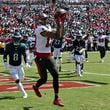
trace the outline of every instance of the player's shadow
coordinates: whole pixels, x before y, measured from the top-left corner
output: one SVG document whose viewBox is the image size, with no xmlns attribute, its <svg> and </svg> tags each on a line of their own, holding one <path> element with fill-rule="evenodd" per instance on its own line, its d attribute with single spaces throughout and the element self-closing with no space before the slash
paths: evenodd
<svg viewBox="0 0 110 110">
<path fill-rule="evenodd" d="M 93 84 L 104 85 L 108 85 L 110 83 L 96 81 L 85 80 L 81 80 L 79 81 L 89 83 Z M 78 81 L 80 80 L 76 80 L 74 81 Z"/>
<path fill-rule="evenodd" d="M 72 63 L 74 62 L 68 61 L 64 61 L 66 62 L 62 62 L 62 64 Z"/>
<path fill-rule="evenodd" d="M 16 98 L 13 96 L 2 96 L 4 97 L 0 97 L 0 100 L 14 100 Z"/>
<path fill-rule="evenodd" d="M 34 107 L 23 107 L 23 110 L 31 110 L 29 109 Z"/>
<path fill-rule="evenodd" d="M 64 74 L 60 73 L 62 74 L 59 74 L 59 78 L 67 78 L 76 77 L 76 74 L 72 73 L 68 73 Z"/>
<path fill-rule="evenodd" d="M 3 71 L 0 73 L 7 74 L 9 75 L 9 72 L 7 71 Z"/>
<path fill-rule="evenodd" d="M 71 73 L 59 73 L 60 76 L 71 75 L 73 75 L 72 71 Z"/>
<path fill-rule="evenodd" d="M 34 79 L 38 79 L 40 77 L 34 76 L 26 76 L 26 77 Z"/>
</svg>

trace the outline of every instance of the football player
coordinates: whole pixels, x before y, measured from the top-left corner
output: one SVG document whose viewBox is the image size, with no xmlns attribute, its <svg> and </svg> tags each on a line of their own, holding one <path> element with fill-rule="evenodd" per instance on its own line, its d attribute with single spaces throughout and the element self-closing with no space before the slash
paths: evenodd
<svg viewBox="0 0 110 110">
<path fill-rule="evenodd" d="M 62 57 L 63 43 L 63 39 L 61 38 L 57 38 L 55 39 L 54 39 L 52 43 L 53 51 L 53 56 L 55 60 L 59 70 L 60 73 L 61 69 Z M 57 63 L 58 60 L 58 65 Z"/>
<path fill-rule="evenodd" d="M 107 35 L 103 35 L 105 34 L 103 32 L 99 32 L 97 36 L 97 42 L 98 50 L 100 54 L 101 63 L 105 62 L 104 61 L 104 58 L 106 54 L 105 44 L 105 40 L 107 37 Z"/>
<path fill-rule="evenodd" d="M 56 33 L 61 36 L 57 36 L 58 37 L 63 37 L 60 35 L 64 34 L 61 32 L 62 34 L 59 33 L 51 28 L 50 24 L 48 24 L 48 15 L 47 15 L 43 13 L 41 17 L 40 18 L 40 24 L 35 30 L 36 39 L 35 48 L 36 49 L 35 52 L 36 57 L 35 60 L 36 64 L 38 68 L 38 72 L 40 76 L 40 78 L 33 87 L 34 91 L 38 97 L 42 97 L 42 95 L 39 90 L 39 87 L 45 83 L 46 83 L 47 79 L 47 69 L 50 72 L 53 78 L 53 86 L 55 98 L 54 99 L 53 104 L 56 105 L 63 107 L 64 105 L 61 101 L 58 94 L 59 92 L 59 80 L 58 71 L 54 60 L 51 55 L 51 45 L 52 39 L 56 37 L 56 35 L 55 37 Z"/>
<path fill-rule="evenodd" d="M 13 37 L 13 41 L 9 43 L 7 43 L 4 50 L 4 54 L 3 58 L 5 67 L 8 68 L 9 71 L 12 77 L 15 81 L 16 84 L 18 88 L 22 93 L 23 94 L 23 98 L 27 98 L 27 94 L 25 90 L 24 91 L 23 83 L 22 85 L 21 81 L 24 80 L 24 71 L 22 63 L 22 55 L 24 58 L 24 60 L 27 67 L 30 67 L 28 63 L 27 62 L 28 55 L 26 53 L 26 48 L 25 44 L 21 43 L 20 44 L 21 35 L 19 33 L 15 33 Z"/>
<path fill-rule="evenodd" d="M 79 76 L 82 76 L 83 70 L 83 65 L 85 58 L 84 54 L 85 50 L 85 44 L 84 40 L 83 40 L 81 35 L 79 34 L 76 35 L 76 40 L 73 41 L 73 46 L 74 54 L 74 58 L 76 65 L 76 71 Z"/>
</svg>

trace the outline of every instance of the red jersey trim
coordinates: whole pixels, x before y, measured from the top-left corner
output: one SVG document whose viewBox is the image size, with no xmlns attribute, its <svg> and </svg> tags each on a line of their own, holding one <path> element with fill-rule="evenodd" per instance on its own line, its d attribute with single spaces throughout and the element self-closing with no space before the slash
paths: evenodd
<svg viewBox="0 0 110 110">
<path fill-rule="evenodd" d="M 38 56 L 36 57 L 46 58 L 52 56 L 52 53 L 42 53 L 34 52 L 34 55 Z"/>
</svg>

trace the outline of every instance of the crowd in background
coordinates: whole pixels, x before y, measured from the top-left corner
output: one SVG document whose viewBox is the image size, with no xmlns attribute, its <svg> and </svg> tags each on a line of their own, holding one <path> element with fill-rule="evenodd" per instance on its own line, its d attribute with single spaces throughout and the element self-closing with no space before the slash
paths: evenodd
<svg viewBox="0 0 110 110">
<path fill-rule="evenodd" d="M 97 32 L 103 32 L 103 34 L 108 36 L 107 40 L 107 44 L 108 43 L 110 35 L 110 5 L 108 4 L 103 3 L 101 4 L 93 4 L 91 3 L 87 5 L 69 5 L 65 7 L 66 4 L 60 4 L 59 7 L 67 8 L 65 9 L 68 10 L 68 16 L 66 20 L 65 25 L 66 32 L 65 37 L 70 37 L 68 38 L 74 39 L 76 33 L 80 33 L 80 34 L 89 36 L 88 39 L 88 50 L 98 50 L 93 46 L 96 45 L 96 40 L 95 36 L 99 33 Z M 50 4 L 44 4 L 46 5 L 39 4 L 41 5 L 34 4 L 36 5 L 4 5 L 0 7 L 0 41 L 3 42 L 8 42 L 10 41 L 14 31 L 18 31 L 20 32 L 22 36 L 34 37 L 34 30 L 38 23 L 40 15 L 40 13 L 44 12 L 49 14 L 49 23 L 51 23 L 54 28 L 55 26 L 54 13 L 51 11 Z"/>
</svg>

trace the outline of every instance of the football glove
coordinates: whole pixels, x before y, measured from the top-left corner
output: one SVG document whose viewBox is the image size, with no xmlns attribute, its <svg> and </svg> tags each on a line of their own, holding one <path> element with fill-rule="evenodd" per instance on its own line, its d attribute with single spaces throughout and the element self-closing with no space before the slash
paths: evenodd
<svg viewBox="0 0 110 110">
<path fill-rule="evenodd" d="M 82 48 L 79 52 L 81 55 L 85 50 L 85 48 Z"/>
<path fill-rule="evenodd" d="M 6 62 L 4 62 L 4 65 L 7 70 L 9 69 L 9 64 Z"/>
<path fill-rule="evenodd" d="M 28 64 L 30 63 L 26 63 L 26 68 L 30 68 L 32 67 Z"/>
</svg>

